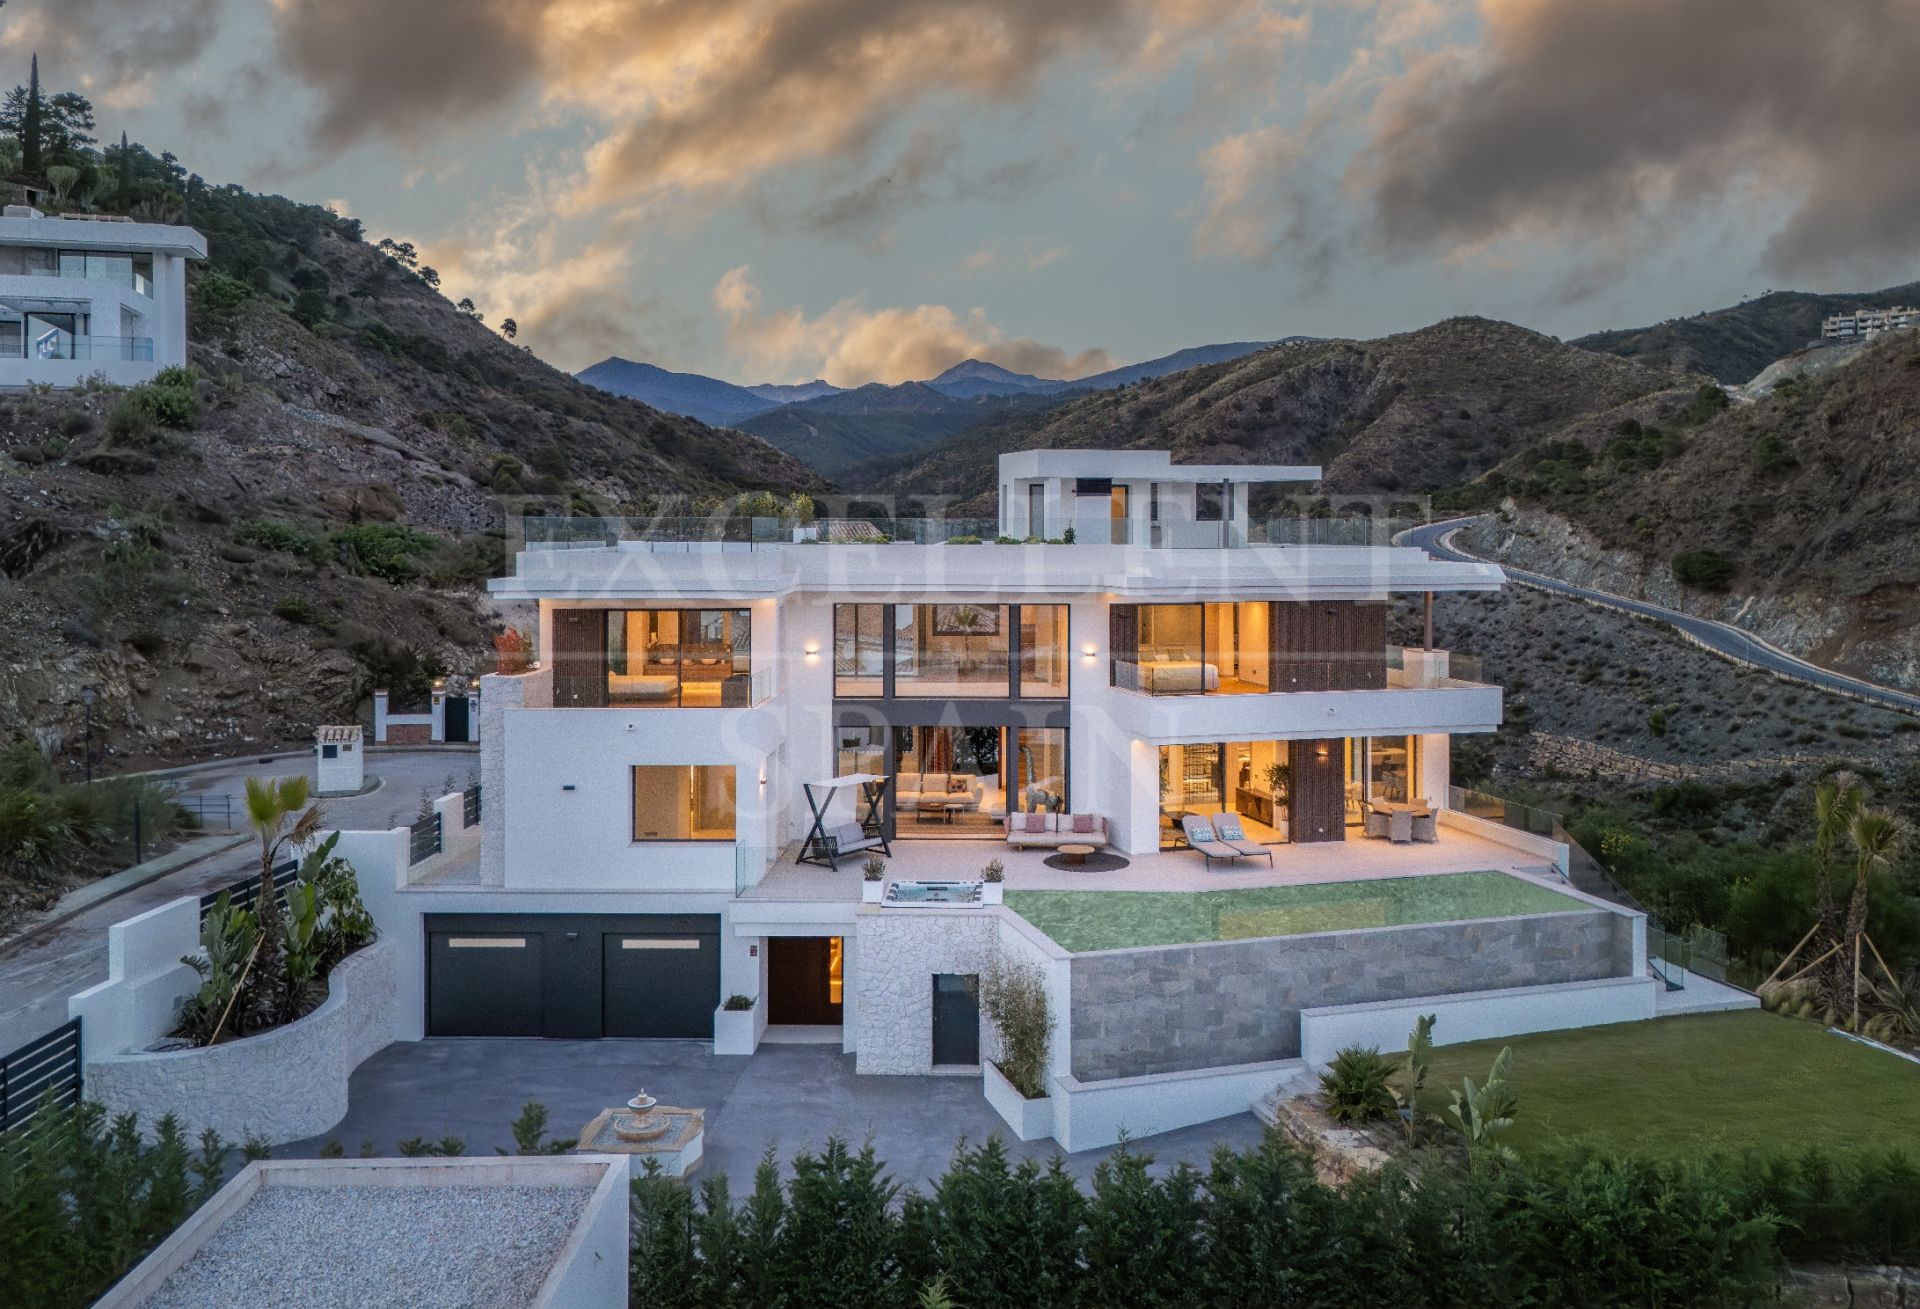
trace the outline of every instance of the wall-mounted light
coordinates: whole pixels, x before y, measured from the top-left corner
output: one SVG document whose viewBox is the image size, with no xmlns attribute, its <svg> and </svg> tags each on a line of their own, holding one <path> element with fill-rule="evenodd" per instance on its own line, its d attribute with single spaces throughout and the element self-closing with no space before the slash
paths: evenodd
<svg viewBox="0 0 1920 1309">
<path fill-rule="evenodd" d="M 1092 644 L 1087 644 L 1083 646 L 1082 654 L 1084 659 L 1090 662 L 1094 660 L 1097 652 L 1096 647 Z"/>
<path fill-rule="evenodd" d="M 809 659 L 816 659 L 821 651 L 818 642 L 810 642 L 804 646 L 804 654 Z"/>
</svg>

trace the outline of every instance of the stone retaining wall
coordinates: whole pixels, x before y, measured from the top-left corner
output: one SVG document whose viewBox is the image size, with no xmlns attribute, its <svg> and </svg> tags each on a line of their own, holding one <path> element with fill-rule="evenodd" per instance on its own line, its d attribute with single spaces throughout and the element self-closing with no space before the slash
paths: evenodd
<svg viewBox="0 0 1920 1309">
<path fill-rule="evenodd" d="M 378 941 L 342 961 L 329 976 L 329 996 L 318 1009 L 293 1024 L 217 1046 L 171 1052 L 114 1054 L 90 1060 L 85 1069 L 86 1092 L 113 1113 L 137 1112 L 146 1131 L 162 1114 L 174 1114 L 191 1140 L 209 1126 L 236 1143 L 250 1133 L 277 1145 L 326 1132 L 346 1115 L 348 1079 L 359 1064 L 395 1039 L 397 1015 L 394 962 L 397 951 L 392 942 Z"/>
<path fill-rule="evenodd" d="M 1846 760 L 1844 755 L 1832 752 L 1749 757 L 1706 763 L 1679 763 L 1649 759 L 1592 741 L 1537 732 L 1527 734 L 1526 745 L 1529 762 L 1534 766 L 1585 775 L 1635 780 L 1674 781 L 1689 779 L 1732 781 L 1822 767 Z"/>
<path fill-rule="evenodd" d="M 1300 1053 L 1300 1011 L 1304 1008 L 1386 1001 L 1633 975 L 1633 919 L 1598 908 L 1562 913 L 1080 954 L 1071 959 L 1071 1065 L 1074 1077 L 1089 1081 L 1297 1058 Z"/>
<path fill-rule="evenodd" d="M 875 909 L 857 916 L 857 950 L 856 1071 L 863 1074 L 925 1074 L 932 1066 L 932 974 L 980 974 L 999 951 L 998 914 L 977 909 L 937 910 Z M 982 1058 L 992 1058 L 994 1035 L 990 1023 L 981 1023 Z"/>
</svg>

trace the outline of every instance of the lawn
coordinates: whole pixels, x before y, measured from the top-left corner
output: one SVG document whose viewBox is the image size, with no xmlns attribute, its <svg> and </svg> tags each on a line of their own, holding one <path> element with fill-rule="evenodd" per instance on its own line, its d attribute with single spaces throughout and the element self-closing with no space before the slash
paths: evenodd
<svg viewBox="0 0 1920 1309">
<path fill-rule="evenodd" d="M 1499 872 L 1476 872 L 1200 892 L 1050 891 L 1009 891 L 1004 902 L 1065 949 L 1075 952 L 1276 936 L 1580 910 L 1591 906 L 1531 882 Z"/>
<path fill-rule="evenodd" d="M 1507 1141 L 1519 1150 L 1576 1139 L 1619 1151 L 1678 1157 L 1714 1149 L 1728 1151 L 1899 1146 L 1920 1151 L 1920 1066 L 1831 1034 L 1813 1022 L 1750 1010 L 1670 1018 L 1443 1047 L 1435 1051 L 1426 1107 L 1441 1112 L 1464 1074 L 1481 1083 L 1501 1045 L 1512 1045 L 1518 1112 Z"/>
</svg>

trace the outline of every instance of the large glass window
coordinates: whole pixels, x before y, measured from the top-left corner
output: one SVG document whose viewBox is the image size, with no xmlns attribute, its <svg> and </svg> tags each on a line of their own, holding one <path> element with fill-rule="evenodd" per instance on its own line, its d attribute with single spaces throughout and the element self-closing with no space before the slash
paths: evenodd
<svg viewBox="0 0 1920 1309">
<path fill-rule="evenodd" d="M 1068 633 L 1068 605 L 1021 605 L 1020 610 L 1020 696 L 1030 698 L 1062 698 L 1067 696 L 1071 658 Z"/>
<path fill-rule="evenodd" d="M 107 252 L 61 251 L 59 257 L 60 276 L 111 282 L 134 290 L 143 295 L 151 295 L 152 260 L 150 255 Z"/>
<path fill-rule="evenodd" d="M 752 703 L 752 651 L 750 611 L 743 609 L 631 610 L 609 612 L 607 628 L 607 704 L 620 706 L 741 707 Z"/>
<path fill-rule="evenodd" d="M 1010 627 L 1008 605 L 958 604 L 893 605 L 895 695 L 901 697 L 1003 697 L 1009 695 Z"/>
<path fill-rule="evenodd" d="M 633 790 L 632 831 L 634 841 L 732 841 L 735 837 L 736 795 L 735 768 L 721 765 L 645 765 L 632 768 Z"/>
<path fill-rule="evenodd" d="M 1062 728 L 1008 728 L 1008 734 L 1014 738 L 1009 774 L 1008 798 L 1011 808 L 1026 812 L 1050 811 L 1066 812 L 1069 802 L 1067 779 L 1067 730 Z"/>
<path fill-rule="evenodd" d="M 1154 694 L 1237 694 L 1266 693 L 1270 688 L 1269 606 L 1265 602 L 1115 606 L 1112 685 Z"/>
<path fill-rule="evenodd" d="M 835 608 L 834 664 L 836 697 L 880 697 L 884 692 L 884 630 L 886 606 L 878 604 L 837 604 Z"/>
<path fill-rule="evenodd" d="M 1181 819 L 1189 814 L 1209 818 L 1223 812 L 1237 814 L 1248 839 L 1265 843 L 1285 842 L 1289 832 L 1291 781 L 1288 742 L 1267 740 L 1164 746 L 1159 751 L 1160 847 L 1173 848 L 1186 844 Z"/>
</svg>

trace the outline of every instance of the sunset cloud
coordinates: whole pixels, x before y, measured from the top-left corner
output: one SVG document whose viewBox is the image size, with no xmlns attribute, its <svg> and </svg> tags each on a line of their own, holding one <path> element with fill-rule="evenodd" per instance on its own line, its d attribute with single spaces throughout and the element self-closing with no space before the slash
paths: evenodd
<svg viewBox="0 0 1920 1309">
<path fill-rule="evenodd" d="M 18 58 L 18 81 L 25 82 L 28 53 L 39 54 L 44 75 L 56 85 L 77 85 L 105 108 L 126 109 L 148 104 L 154 93 L 156 76 L 165 76 L 194 61 L 213 37 L 225 0 L 61 0 L 57 3 L 9 9 L 0 26 L 0 45 Z"/>
<path fill-rule="evenodd" d="M 792 379 L 821 377 L 841 387 L 929 378 L 966 358 L 979 358 L 1016 371 L 1057 378 L 1075 378 L 1112 368 L 1112 360 L 1103 348 L 1075 353 L 1025 337 L 1010 338 L 975 307 L 961 314 L 944 305 L 868 309 L 856 297 L 841 301 L 813 318 L 799 308 L 766 309 L 748 266 L 742 265 L 726 272 L 713 289 L 713 307 L 723 322 L 727 347 L 753 370 Z"/>
</svg>

